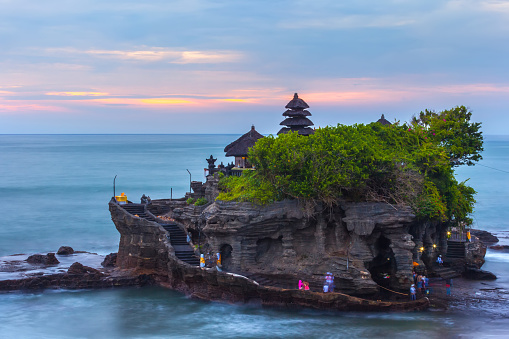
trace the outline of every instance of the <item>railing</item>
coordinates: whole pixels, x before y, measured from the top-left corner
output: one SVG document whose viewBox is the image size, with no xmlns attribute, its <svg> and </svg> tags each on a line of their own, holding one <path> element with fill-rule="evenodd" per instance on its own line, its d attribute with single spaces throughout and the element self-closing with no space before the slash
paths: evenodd
<svg viewBox="0 0 509 339">
<path fill-rule="evenodd" d="M 231 175 L 233 176 L 237 176 L 240 177 L 242 175 L 243 171 L 242 169 L 232 169 L 231 171 Z"/>
<path fill-rule="evenodd" d="M 461 242 L 466 242 L 467 240 L 467 235 L 465 231 L 451 231 L 449 235 L 448 233 L 447 239 L 448 241 Z"/>
</svg>

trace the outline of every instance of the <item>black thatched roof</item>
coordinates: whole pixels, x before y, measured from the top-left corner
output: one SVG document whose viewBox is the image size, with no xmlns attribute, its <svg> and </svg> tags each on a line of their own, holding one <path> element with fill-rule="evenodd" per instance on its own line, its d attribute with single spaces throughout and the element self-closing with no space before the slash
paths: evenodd
<svg viewBox="0 0 509 339">
<path fill-rule="evenodd" d="M 256 131 L 253 124 L 250 131 L 239 138 L 225 147 L 224 152 L 226 152 L 226 156 L 247 156 L 248 150 L 251 147 L 253 147 L 257 140 L 263 138 L 263 135 L 262 135 Z"/>
<path fill-rule="evenodd" d="M 297 110 L 299 111 L 291 110 L 287 110 L 281 115 L 290 117 L 301 116 L 311 116 L 311 114 L 309 111 L 305 110 Z"/>
<path fill-rule="evenodd" d="M 381 125 L 392 125 L 392 123 L 391 123 L 387 120 L 385 119 L 384 114 L 382 114 L 380 119 L 376 122 L 383 124 Z"/>
<path fill-rule="evenodd" d="M 314 125 L 312 122 L 312 121 L 305 117 L 290 117 L 281 122 L 280 125 L 287 126 L 291 127 L 292 126 L 296 126 L 294 127 L 300 126 L 305 127 Z"/>
<path fill-rule="evenodd" d="M 296 127 L 292 128 L 284 127 L 276 134 L 285 134 L 291 131 L 295 132 L 295 131 L 299 133 L 299 135 L 303 135 L 305 136 L 309 135 L 314 134 L 314 129 L 307 127 Z"/>
<path fill-rule="evenodd" d="M 285 107 L 285 108 L 292 109 L 302 109 L 309 108 L 309 106 L 303 100 L 299 98 L 297 92 L 296 94 L 295 92 L 294 97 Z"/>
</svg>

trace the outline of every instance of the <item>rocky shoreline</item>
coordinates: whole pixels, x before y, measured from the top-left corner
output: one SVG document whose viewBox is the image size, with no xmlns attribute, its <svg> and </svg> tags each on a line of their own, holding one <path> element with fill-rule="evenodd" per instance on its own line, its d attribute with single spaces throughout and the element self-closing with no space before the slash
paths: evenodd
<svg viewBox="0 0 509 339">
<path fill-rule="evenodd" d="M 50 289 L 88 289 L 151 285 L 155 283 L 153 278 L 146 274 L 134 274 L 128 271 L 118 270 L 111 265 L 111 255 L 105 257 L 92 253 L 80 251 L 76 252 L 68 246 L 66 252 L 60 251 L 56 253 L 26 255 L 20 254 L 0 258 L 0 291 L 16 291 Z M 79 261 L 87 263 L 92 266 L 83 265 Z"/>
<path fill-rule="evenodd" d="M 124 270 L 112 267 L 111 260 L 104 260 L 105 257 L 85 252 L 78 252 L 87 256 L 83 261 L 90 261 L 90 255 L 102 260 L 103 266 L 95 268 L 83 265 L 78 262 L 73 263 L 66 272 L 45 274 L 55 268 L 53 265 L 30 264 L 39 270 L 29 276 L 19 275 L 19 279 L 0 279 L 0 291 L 31 291 L 47 289 L 102 289 L 124 287 L 139 287 L 157 285 L 179 291 L 192 298 L 231 303 L 245 302 L 246 300 L 237 298 L 236 294 L 223 288 L 224 284 L 230 285 L 232 290 L 242 290 L 244 286 L 238 284 L 239 277 L 246 284 L 250 283 L 248 279 L 210 269 L 201 270 L 200 274 L 183 275 L 185 283 L 180 284 L 162 279 L 158 275 L 142 273 L 138 270 Z M 469 312 L 473 309 L 484 309 L 488 307 L 495 316 L 502 316 L 506 311 L 509 292 L 494 281 L 476 281 L 458 277 L 454 282 L 451 296 L 446 296 L 444 286 L 437 285 L 432 282 L 432 293 L 414 304 L 406 302 L 381 302 L 356 298 L 338 293 L 327 294 L 310 291 L 302 291 L 295 289 L 282 289 L 257 285 L 254 290 L 262 296 L 260 305 L 273 307 L 296 308 L 302 307 L 343 311 L 387 311 L 430 310 L 450 312 L 452 311 Z M 29 271 L 26 265 L 20 265 L 27 260 L 16 260 L 27 255 L 15 255 L 10 257 L 3 257 L 0 263 L 0 273 L 21 273 Z M 106 257 L 115 257 L 113 254 Z"/>
</svg>

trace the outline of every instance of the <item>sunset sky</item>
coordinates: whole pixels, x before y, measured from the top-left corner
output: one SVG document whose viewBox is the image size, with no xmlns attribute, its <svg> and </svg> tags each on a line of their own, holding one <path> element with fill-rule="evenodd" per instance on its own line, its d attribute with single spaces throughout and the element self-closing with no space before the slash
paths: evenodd
<svg viewBox="0 0 509 339">
<path fill-rule="evenodd" d="M 292 1 L 190 0 L 173 1 L 89 0 L 75 1 L 53 0 L 0 0 L 0 133 L 246 133 L 253 123 L 261 134 L 277 133 L 286 104 L 296 92 L 309 104 L 315 126 L 375 122 L 383 112 L 388 120 L 408 121 L 412 115 L 426 109 L 442 110 L 463 104 L 473 110 L 473 120 L 482 122 L 485 134 L 509 134 L 509 1 L 487 0 L 450 1 L 446 0 L 411 1 L 407 0 L 296 0 Z"/>
</svg>

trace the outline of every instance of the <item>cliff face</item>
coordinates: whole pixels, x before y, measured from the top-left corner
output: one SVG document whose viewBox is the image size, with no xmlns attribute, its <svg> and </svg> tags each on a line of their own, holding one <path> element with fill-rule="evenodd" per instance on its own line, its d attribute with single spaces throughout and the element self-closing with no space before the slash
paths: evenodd
<svg viewBox="0 0 509 339">
<path fill-rule="evenodd" d="M 331 272 L 335 277 L 336 288 L 345 293 L 357 295 L 369 294 L 378 292 L 378 287 L 375 281 L 396 288 L 407 289 L 412 275 L 412 251 L 415 246 L 408 231 L 414 217 L 409 208 L 404 206 L 392 206 L 380 203 L 343 203 L 333 210 L 316 207 L 309 217 L 304 214 L 304 209 L 295 201 L 284 201 L 261 207 L 246 203 L 238 203 L 217 201 L 202 209 L 188 207 L 173 210 L 171 216 L 189 228 L 204 234 L 211 253 L 221 252 L 223 261 L 223 267 L 228 271 L 251 274 L 294 285 L 299 279 L 308 281 L 318 289 L 326 272 Z"/>
<path fill-rule="evenodd" d="M 250 251 L 245 252 L 246 263 L 237 258 L 236 247 L 231 252 L 230 267 L 234 269 L 237 265 L 251 271 L 256 268 L 261 272 L 273 273 L 272 268 L 280 272 L 273 276 L 283 276 L 291 280 L 293 289 L 285 289 L 262 285 L 249 278 L 229 272 L 221 272 L 213 268 L 202 268 L 184 263 L 176 257 L 174 249 L 164 233 L 164 229 L 156 223 L 132 216 L 116 203 L 110 202 L 109 206 L 113 221 L 121 235 L 121 239 L 117 261 L 117 271 L 133 271 L 137 274 L 146 273 L 148 279 L 153 279 L 160 284 L 199 299 L 233 302 L 257 302 L 265 305 L 291 307 L 305 307 L 349 311 L 398 311 L 426 309 L 430 302 L 425 298 L 410 302 L 384 302 L 362 299 L 339 293 L 319 293 L 319 288 L 312 291 L 296 290 L 292 270 L 299 266 L 312 272 L 310 261 L 298 265 L 298 254 L 305 245 L 307 233 L 298 234 L 296 240 L 280 249 L 276 246 L 276 250 L 286 254 L 280 262 L 270 263 L 269 251 L 260 251 L 260 256 L 253 262 L 249 256 Z M 214 242 L 214 234 L 237 237 L 242 241 L 244 236 L 253 233 L 265 238 L 266 232 L 259 229 L 270 229 L 272 233 L 284 232 L 287 236 L 292 233 L 288 230 L 295 221 L 303 224 L 295 229 L 305 230 L 314 227 L 316 232 L 317 226 L 305 226 L 309 219 L 304 219 L 300 209 L 293 208 L 291 202 L 284 202 L 262 209 L 245 204 L 217 203 L 204 208 L 182 207 L 180 202 L 155 201 L 163 206 L 154 206 L 155 209 L 171 211 L 167 214 L 191 216 L 183 220 L 188 227 L 197 226 L 202 222 L 217 220 L 208 224 L 207 239 L 211 247 L 216 243 L 223 243 L 218 239 Z M 362 288 L 370 292 L 373 288 L 367 274 L 366 281 Z M 330 247 L 323 236 L 318 236 L 324 247 L 326 252 Z M 231 218 L 224 224 L 218 221 L 223 218 Z M 252 235 L 247 237 L 254 240 L 257 236 Z M 262 263 L 269 267 L 263 268 Z M 226 225 L 223 230 L 220 225 Z"/>
<path fill-rule="evenodd" d="M 119 251 L 117 256 L 116 265 L 123 269 L 129 269 L 152 272 L 167 272 L 168 252 L 174 252 L 166 237 L 167 233 L 163 228 L 156 223 L 137 217 L 133 216 L 120 207 L 116 204 L 110 202 L 109 207 L 112 219 L 120 235 Z"/>
</svg>

